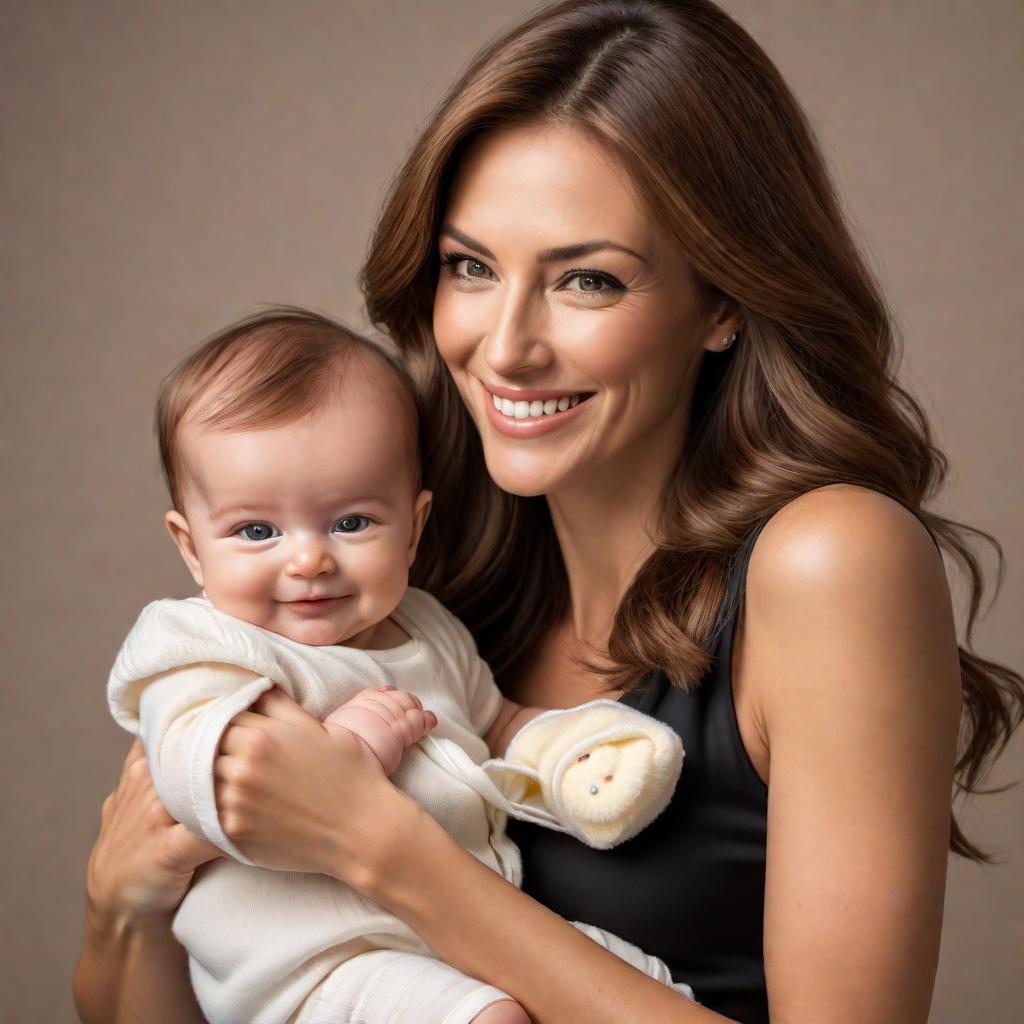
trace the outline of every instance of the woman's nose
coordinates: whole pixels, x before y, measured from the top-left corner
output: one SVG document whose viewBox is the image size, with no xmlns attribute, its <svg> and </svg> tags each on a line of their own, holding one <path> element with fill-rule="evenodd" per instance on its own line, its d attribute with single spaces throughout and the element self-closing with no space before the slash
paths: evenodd
<svg viewBox="0 0 1024 1024">
<path fill-rule="evenodd" d="M 337 564 L 328 546 L 324 541 L 314 538 L 302 538 L 294 542 L 289 553 L 288 570 L 289 574 L 309 578 L 324 574 L 330 574 L 337 571 Z"/>
<path fill-rule="evenodd" d="M 510 377 L 523 370 L 544 368 L 551 362 L 552 355 L 549 347 L 543 339 L 543 318 L 530 294 L 518 294 L 510 292 L 485 337 L 485 361 L 497 375 Z"/>
</svg>

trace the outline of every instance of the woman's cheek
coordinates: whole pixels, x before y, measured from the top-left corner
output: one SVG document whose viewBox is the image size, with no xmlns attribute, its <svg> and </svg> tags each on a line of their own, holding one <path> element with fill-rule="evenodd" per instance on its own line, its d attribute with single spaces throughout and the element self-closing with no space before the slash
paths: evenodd
<svg viewBox="0 0 1024 1024">
<path fill-rule="evenodd" d="M 481 301 L 483 296 L 457 292 L 447 287 L 442 287 L 437 290 L 434 309 L 433 327 L 436 346 L 442 358 L 452 369 L 461 368 L 475 349 L 477 338 L 483 333 L 486 305 Z"/>
</svg>

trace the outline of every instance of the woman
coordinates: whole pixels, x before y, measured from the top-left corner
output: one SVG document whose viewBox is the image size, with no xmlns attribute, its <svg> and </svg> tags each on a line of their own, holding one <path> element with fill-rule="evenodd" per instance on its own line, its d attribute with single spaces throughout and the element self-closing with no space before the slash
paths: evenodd
<svg viewBox="0 0 1024 1024">
<path fill-rule="evenodd" d="M 273 691 L 226 733 L 215 771 L 226 831 L 249 857 L 269 867 L 335 874 L 398 913 L 452 965 L 510 992 L 537 1022 L 926 1021 L 938 955 L 947 850 L 985 859 L 950 817 L 950 787 L 971 790 L 1022 716 L 1024 684 L 1018 675 L 958 647 L 940 547 L 967 569 L 975 616 L 983 581 L 962 527 L 923 508 L 946 472 L 918 406 L 895 384 L 892 319 L 851 240 L 807 124 L 776 69 L 744 32 L 708 0 L 571 0 L 546 8 L 486 47 L 455 86 L 417 142 L 388 197 L 362 278 L 370 315 L 400 346 L 424 393 L 427 475 L 436 496 L 415 579 L 464 619 L 510 698 L 556 708 L 617 694 L 679 729 L 688 757 L 674 803 L 642 836 L 603 855 L 523 825 L 512 830 L 525 851 L 525 894 L 480 865 L 383 777 L 354 742 L 340 747 L 286 697 Z M 82 1020 L 201 1021 L 168 922 L 196 867 L 215 853 L 164 816 L 136 748 L 108 802 L 90 866 L 86 941 L 75 982 Z M 629 968 L 572 928 L 560 914 L 605 926 L 667 961 L 704 1004 L 695 1006 Z"/>
</svg>

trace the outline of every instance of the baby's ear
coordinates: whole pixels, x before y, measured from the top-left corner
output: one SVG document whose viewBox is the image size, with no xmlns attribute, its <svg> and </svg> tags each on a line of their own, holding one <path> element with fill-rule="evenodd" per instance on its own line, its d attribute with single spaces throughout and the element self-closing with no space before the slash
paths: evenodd
<svg viewBox="0 0 1024 1024">
<path fill-rule="evenodd" d="M 165 526 L 194 580 L 201 589 L 204 585 L 202 571 L 189 525 L 185 517 L 173 509 L 166 512 L 164 518 Z"/>
<path fill-rule="evenodd" d="M 415 558 L 419 542 L 421 536 L 430 511 L 432 500 L 432 492 L 425 490 L 421 490 L 414 503 L 413 525 L 412 534 L 408 551 L 408 564 L 411 566 Z"/>
</svg>

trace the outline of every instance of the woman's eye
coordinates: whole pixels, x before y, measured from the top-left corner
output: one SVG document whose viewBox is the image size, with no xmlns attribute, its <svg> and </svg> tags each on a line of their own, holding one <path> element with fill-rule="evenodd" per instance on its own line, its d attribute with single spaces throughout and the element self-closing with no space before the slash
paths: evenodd
<svg viewBox="0 0 1024 1024">
<path fill-rule="evenodd" d="M 442 267 L 447 267 L 453 276 L 465 279 L 487 279 L 491 276 L 491 272 L 487 265 L 472 257 L 456 253 L 442 253 L 440 259 Z"/>
<path fill-rule="evenodd" d="M 335 531 L 342 533 L 355 533 L 363 531 L 371 524 L 371 520 L 364 516 L 346 516 L 339 520 L 334 527 Z"/>
<path fill-rule="evenodd" d="M 594 272 L 584 272 L 580 271 L 574 273 L 565 281 L 565 285 L 570 286 L 574 281 L 577 284 L 569 289 L 580 293 L 602 296 L 609 296 L 625 290 L 619 282 L 607 275 Z"/>
<path fill-rule="evenodd" d="M 277 531 L 271 525 L 264 523 L 251 523 L 244 526 L 238 532 L 247 539 L 251 541 L 264 541 L 278 535 Z"/>
</svg>

